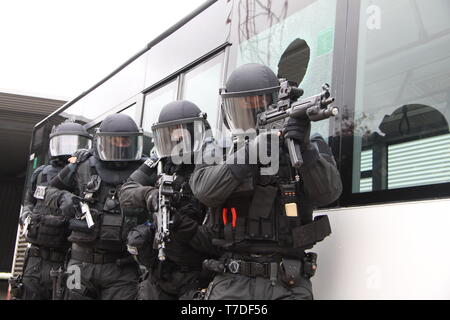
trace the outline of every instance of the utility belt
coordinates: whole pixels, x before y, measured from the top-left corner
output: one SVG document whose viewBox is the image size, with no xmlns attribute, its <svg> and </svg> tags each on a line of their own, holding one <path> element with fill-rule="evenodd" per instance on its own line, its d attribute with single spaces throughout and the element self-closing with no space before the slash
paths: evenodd
<svg viewBox="0 0 450 320">
<path fill-rule="evenodd" d="M 285 258 L 277 259 L 271 262 L 262 262 L 239 260 L 235 258 L 215 260 L 211 259 L 203 261 L 203 267 L 207 270 L 213 271 L 220 274 L 226 273 L 237 274 L 249 277 L 260 277 L 268 279 L 274 282 L 279 278 L 281 281 L 290 286 L 294 285 L 298 282 L 300 275 L 308 279 L 314 276 L 317 266 L 317 254 L 311 252 L 306 254 L 303 259 L 289 259 Z"/>
<path fill-rule="evenodd" d="M 31 246 L 28 250 L 28 256 L 31 257 L 40 257 L 44 260 L 52 262 L 60 263 L 64 262 L 67 255 L 67 252 L 62 251 L 49 248 L 45 248 L 36 246 Z"/>
<path fill-rule="evenodd" d="M 171 274 L 175 272 L 186 273 L 194 273 L 196 272 L 200 274 L 204 271 L 201 265 L 197 266 L 199 267 L 184 265 L 179 265 L 172 261 L 166 259 L 165 261 L 160 261 L 157 259 L 155 259 L 151 267 L 154 276 L 159 279 L 163 279 L 167 278 Z"/>
<path fill-rule="evenodd" d="M 72 246 L 71 254 L 71 258 L 80 261 L 95 264 L 99 264 L 116 263 L 119 267 L 126 265 L 135 263 L 135 260 L 126 251 L 120 252 L 107 252 L 99 250 L 95 248 L 88 248 L 80 246 L 74 243 Z"/>
</svg>

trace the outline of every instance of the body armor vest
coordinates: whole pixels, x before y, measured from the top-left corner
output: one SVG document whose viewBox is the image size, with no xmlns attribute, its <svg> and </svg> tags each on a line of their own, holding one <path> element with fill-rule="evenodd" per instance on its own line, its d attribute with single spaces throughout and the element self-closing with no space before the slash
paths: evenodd
<svg viewBox="0 0 450 320">
<path fill-rule="evenodd" d="M 81 245 L 107 251 L 120 252 L 125 251 L 125 243 L 128 232 L 136 225 L 143 222 L 139 212 L 124 215 L 120 207 L 118 196 L 119 189 L 129 176 L 134 171 L 142 164 L 142 161 L 132 162 L 127 166 L 118 170 L 110 169 L 103 164 L 94 157 L 90 157 L 87 161 L 81 163 L 77 169 L 77 186 L 78 194 L 81 198 L 81 203 L 87 204 L 94 225 L 89 227 L 85 212 L 80 212 L 82 208 L 78 208 L 79 214 L 74 218 L 70 220 L 70 228 L 72 232 L 68 240 Z"/>
<path fill-rule="evenodd" d="M 63 166 L 53 165 L 48 165 L 39 170 L 38 168 L 32 178 L 33 190 L 33 196 L 36 200 L 36 203 L 31 214 L 26 236 L 26 240 L 31 243 L 37 245 L 50 248 L 68 248 L 70 243 L 66 240 L 69 234 L 68 224 L 68 220 L 64 217 L 58 214 L 57 209 L 53 209 L 44 205 L 44 198 L 46 189 L 52 179 L 62 170 Z"/>
<path fill-rule="evenodd" d="M 265 176 L 257 175 L 244 181 L 240 186 L 227 200 L 220 209 L 215 207 L 213 217 L 214 227 L 219 237 L 212 242 L 230 251 L 258 253 L 262 254 L 277 253 L 293 256 L 302 255 L 304 250 L 312 247 L 316 242 L 320 241 L 331 232 L 327 216 L 318 217 L 317 221 L 313 221 L 313 207 L 305 196 L 301 179 L 290 165 L 287 153 L 280 152 L 280 168 L 276 176 Z"/>
</svg>

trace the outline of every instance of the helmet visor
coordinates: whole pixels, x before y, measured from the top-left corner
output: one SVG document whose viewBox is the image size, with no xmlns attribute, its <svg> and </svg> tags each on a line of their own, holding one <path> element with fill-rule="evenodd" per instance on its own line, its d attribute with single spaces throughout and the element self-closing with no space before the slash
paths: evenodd
<svg viewBox="0 0 450 320">
<path fill-rule="evenodd" d="M 201 148 L 205 137 L 205 125 L 203 121 L 199 120 L 191 122 L 175 124 L 166 126 L 163 124 L 154 125 L 152 128 L 154 134 L 155 144 L 158 153 L 160 157 L 177 156 L 181 156 L 179 155 L 198 152 Z"/>
<path fill-rule="evenodd" d="M 97 133 L 96 142 L 96 147 L 100 160 L 105 161 L 136 161 L 142 158 L 143 140 L 142 132 L 138 134 L 122 133 Z"/>
<path fill-rule="evenodd" d="M 92 147 L 92 143 L 91 139 L 83 136 L 75 135 L 56 135 L 51 138 L 49 146 L 50 152 L 51 157 L 64 156 L 71 155 L 79 149 L 89 149 Z"/>
<path fill-rule="evenodd" d="M 244 131 L 256 128 L 257 116 L 260 113 L 266 111 L 269 106 L 275 102 L 276 102 L 274 93 L 267 93 L 267 94 L 244 96 L 234 96 L 222 95 L 222 104 L 223 114 L 231 131 Z"/>
</svg>

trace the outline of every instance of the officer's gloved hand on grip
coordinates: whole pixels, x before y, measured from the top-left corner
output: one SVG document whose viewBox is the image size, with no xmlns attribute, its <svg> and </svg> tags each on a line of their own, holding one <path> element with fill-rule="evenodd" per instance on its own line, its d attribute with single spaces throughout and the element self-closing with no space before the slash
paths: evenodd
<svg viewBox="0 0 450 320">
<path fill-rule="evenodd" d="M 159 209 L 159 189 L 152 187 L 148 187 L 149 189 L 146 194 L 145 197 L 145 199 L 148 211 L 152 213 L 157 212 Z"/>
<path fill-rule="evenodd" d="M 73 153 L 71 159 L 70 157 L 69 162 L 74 163 L 80 163 L 85 161 L 92 155 L 92 151 L 87 149 L 79 149 Z"/>
<path fill-rule="evenodd" d="M 59 195 L 57 203 L 62 215 L 71 218 L 75 217 L 77 212 L 76 211 L 73 200 L 73 196 L 74 195 L 69 192 L 65 191 Z"/>
<path fill-rule="evenodd" d="M 172 224 L 170 225 L 171 237 L 176 240 L 181 242 L 185 242 L 190 241 L 197 231 L 198 227 L 199 226 L 197 222 L 185 214 L 182 214 L 175 210 L 172 215 Z"/>
<path fill-rule="evenodd" d="M 311 123 L 308 117 L 304 117 L 299 119 L 288 117 L 285 122 L 283 130 L 283 135 L 285 139 L 289 138 L 300 144 L 302 151 L 307 147 L 310 141 Z"/>
</svg>

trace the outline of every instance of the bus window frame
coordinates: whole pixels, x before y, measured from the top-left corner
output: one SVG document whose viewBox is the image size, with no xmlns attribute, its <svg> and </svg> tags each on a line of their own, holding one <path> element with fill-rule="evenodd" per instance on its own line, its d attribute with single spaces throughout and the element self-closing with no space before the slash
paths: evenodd
<svg viewBox="0 0 450 320">
<path fill-rule="evenodd" d="M 339 135 L 331 138 L 331 145 L 334 152 L 338 149 L 338 166 L 341 174 L 343 185 L 343 192 L 338 202 L 341 207 L 361 206 L 387 203 L 411 201 L 419 201 L 440 198 L 448 198 L 450 195 L 450 183 L 444 183 L 409 187 L 394 189 L 389 189 L 357 193 L 353 193 L 353 173 L 354 141 L 353 130 L 350 137 L 343 137 L 340 129 Z M 335 54 L 340 54 L 341 50 L 344 50 L 344 57 L 336 57 L 333 64 L 336 70 L 341 69 L 336 75 L 340 74 L 340 78 L 333 78 L 333 91 L 336 90 L 335 95 L 337 99 L 335 104 L 340 107 L 341 113 L 350 115 L 350 121 L 354 120 L 356 97 L 357 65 L 358 61 L 358 46 L 361 3 L 358 1 L 346 1 L 338 2 L 338 6 L 345 6 L 347 11 L 346 18 L 346 31 L 343 39 L 339 38 L 336 30 L 335 45 L 345 47 L 340 50 L 335 50 Z M 337 129 L 342 125 L 340 117 L 334 121 Z M 337 18 L 341 20 L 338 9 Z M 344 39 L 343 43 L 339 42 Z M 334 69 L 332 74 L 335 75 Z"/>
</svg>

